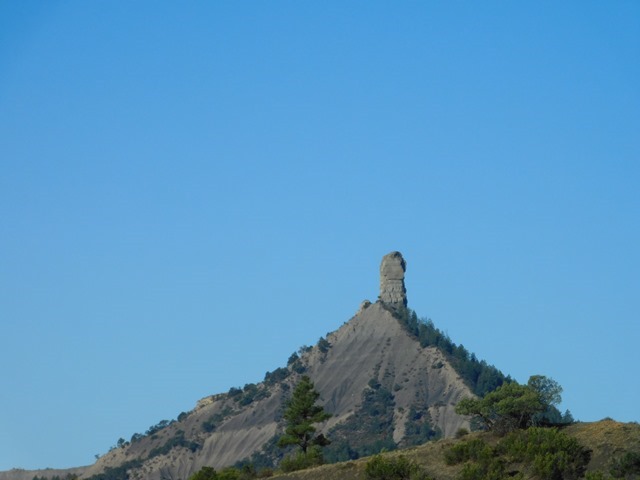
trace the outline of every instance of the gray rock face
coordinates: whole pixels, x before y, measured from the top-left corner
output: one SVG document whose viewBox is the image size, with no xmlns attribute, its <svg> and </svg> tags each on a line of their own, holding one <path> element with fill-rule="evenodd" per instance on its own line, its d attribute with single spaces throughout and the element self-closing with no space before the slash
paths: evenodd
<svg viewBox="0 0 640 480">
<path fill-rule="evenodd" d="M 336 441 L 346 437 L 338 435 L 333 438 L 329 432 L 340 423 L 368 417 L 362 406 L 366 393 L 371 391 L 370 383 L 373 378 L 393 395 L 393 421 L 384 428 L 401 447 L 407 435 L 406 426 L 412 408 L 428 412 L 430 425 L 441 430 L 445 438 L 452 438 L 460 427 L 470 428 L 467 419 L 455 413 L 455 405 L 462 399 L 473 395 L 443 354 L 435 347 L 422 348 L 418 340 L 407 333 L 384 303 L 376 302 L 368 306 L 333 333 L 325 336 L 331 347 L 324 352 L 315 346 L 301 355 L 299 361 L 313 381 L 326 411 L 333 415 L 325 424 L 317 425 L 318 431 Z M 299 381 L 300 376 L 289 364 L 287 377 L 274 383 L 257 383 L 258 390 L 267 394 L 257 397 L 246 406 L 226 393 L 211 396 L 199 401 L 197 407 L 155 434 L 110 451 L 101 457 L 96 464 L 83 471 L 82 480 L 135 459 L 141 460 L 142 465 L 129 470 L 130 480 L 187 479 L 205 465 L 220 470 L 263 450 L 264 446 L 283 430 L 280 421 L 282 407 Z M 177 446 L 168 452 L 149 458 L 149 453 L 155 449 L 165 449 L 167 443 L 181 437 L 200 446 L 194 451 L 183 446 Z M 0 480 L 31 480 L 37 472 L 28 475 Z M 204 430 L 203 423 L 215 421 L 214 431 Z"/>
<path fill-rule="evenodd" d="M 348 438 L 349 430 L 340 430 L 341 425 L 358 422 L 370 415 L 363 406 L 364 397 L 371 391 L 371 379 L 375 380 L 393 395 L 392 422 L 384 427 L 398 445 L 403 446 L 409 442 L 410 433 L 406 429 L 408 420 L 417 425 L 410 415 L 412 408 L 427 414 L 428 424 L 440 430 L 445 438 L 452 438 L 460 428 L 470 429 L 468 420 L 455 412 L 455 405 L 463 398 L 474 396 L 442 352 L 433 346 L 424 348 L 396 319 L 392 310 L 406 304 L 404 277 L 406 264 L 400 253 L 393 252 L 383 258 L 381 268 L 381 301 L 374 303 L 364 300 L 358 313 L 336 331 L 325 336 L 330 348 L 323 350 L 317 345 L 300 354 L 298 361 L 313 380 L 327 412 L 333 415 L 326 423 L 318 426 L 318 431 L 337 441 Z M 82 480 L 138 459 L 142 465 L 129 468 L 128 475 L 133 480 L 187 479 L 205 465 L 219 470 L 259 452 L 283 430 L 281 419 L 282 407 L 299 381 L 300 375 L 292 363 L 279 371 L 279 379 L 272 378 L 256 385 L 261 395 L 249 400 L 248 405 L 228 393 L 209 396 L 199 401 L 195 408 L 153 435 L 145 435 L 121 448 L 112 449 L 91 466 L 78 470 Z M 16 473 L 0 474 L 0 480 L 29 480 L 43 472 Z M 178 445 L 166 452 L 166 446 L 180 438 L 199 447 L 194 449 Z M 152 450 L 165 452 L 150 457 Z M 213 430 L 203 426 L 214 422 Z"/>
<path fill-rule="evenodd" d="M 380 301 L 391 306 L 398 307 L 407 305 L 406 290 L 404 282 L 404 277 L 406 269 L 406 263 L 400 252 L 395 251 L 388 254 L 383 257 L 380 269 Z"/>
</svg>

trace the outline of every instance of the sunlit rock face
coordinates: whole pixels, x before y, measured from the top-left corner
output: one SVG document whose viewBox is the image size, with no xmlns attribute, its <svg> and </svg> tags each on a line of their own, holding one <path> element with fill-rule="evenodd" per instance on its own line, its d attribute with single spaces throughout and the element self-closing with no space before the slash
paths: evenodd
<svg viewBox="0 0 640 480">
<path fill-rule="evenodd" d="M 406 263 L 400 252 L 394 251 L 384 256 L 381 263 L 380 272 L 380 301 L 391 306 L 398 307 L 407 305 L 406 290 L 404 281 L 404 277 L 406 269 Z"/>
</svg>

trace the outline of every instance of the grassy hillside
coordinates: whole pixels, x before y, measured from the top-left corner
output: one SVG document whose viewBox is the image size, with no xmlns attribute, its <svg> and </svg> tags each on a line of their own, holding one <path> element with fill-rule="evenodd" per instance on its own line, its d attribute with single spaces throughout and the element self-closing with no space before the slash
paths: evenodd
<svg viewBox="0 0 640 480">
<path fill-rule="evenodd" d="M 609 420 L 604 420 L 599 422 L 589 423 L 577 423 L 566 428 L 562 431 L 591 451 L 591 459 L 587 467 L 587 475 L 595 471 L 603 471 L 606 479 L 610 477 L 609 469 L 615 461 L 630 452 L 640 455 L 640 425 L 636 423 L 625 424 Z M 457 440 L 448 439 L 428 443 L 418 447 L 381 454 L 388 459 L 396 459 L 402 456 L 418 464 L 433 480 L 457 480 L 465 464 L 447 465 L 444 454 L 454 446 L 472 439 L 482 439 L 486 444 L 495 446 L 501 438 L 491 433 L 474 433 Z M 272 479 L 305 480 L 366 480 L 365 468 L 371 458 L 363 458 L 353 461 L 321 466 L 308 470 L 273 476 Z M 508 473 L 514 475 L 515 470 L 525 471 L 524 478 L 540 478 L 525 472 L 526 468 L 521 465 L 511 465 L 514 469 Z M 637 473 L 624 477 L 628 480 L 640 478 Z"/>
<path fill-rule="evenodd" d="M 577 423 L 566 428 L 565 432 L 575 438 L 583 445 L 592 450 L 592 455 L 589 469 L 607 471 L 612 459 L 620 458 L 627 452 L 640 453 L 640 425 L 636 423 L 623 423 L 608 419 L 599 422 L 587 423 Z"/>
</svg>

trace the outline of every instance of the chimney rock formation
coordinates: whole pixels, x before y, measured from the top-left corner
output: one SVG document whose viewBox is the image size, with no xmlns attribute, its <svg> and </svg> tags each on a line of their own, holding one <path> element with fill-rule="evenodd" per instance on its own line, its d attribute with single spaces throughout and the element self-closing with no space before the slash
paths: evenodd
<svg viewBox="0 0 640 480">
<path fill-rule="evenodd" d="M 394 307 L 399 307 L 407 305 L 406 291 L 404 281 L 404 276 L 406 269 L 406 263 L 400 252 L 394 251 L 384 256 L 381 263 L 380 272 L 380 301 Z"/>
</svg>

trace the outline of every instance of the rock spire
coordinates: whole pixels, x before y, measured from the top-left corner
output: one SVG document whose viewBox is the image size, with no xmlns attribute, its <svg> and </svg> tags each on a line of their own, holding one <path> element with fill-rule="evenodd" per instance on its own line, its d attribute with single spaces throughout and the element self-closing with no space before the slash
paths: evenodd
<svg viewBox="0 0 640 480">
<path fill-rule="evenodd" d="M 404 277 L 406 269 L 406 263 L 400 252 L 395 251 L 383 256 L 380 269 L 380 301 L 386 304 L 396 307 L 406 306 L 407 302 L 406 291 L 404 281 Z"/>
</svg>

